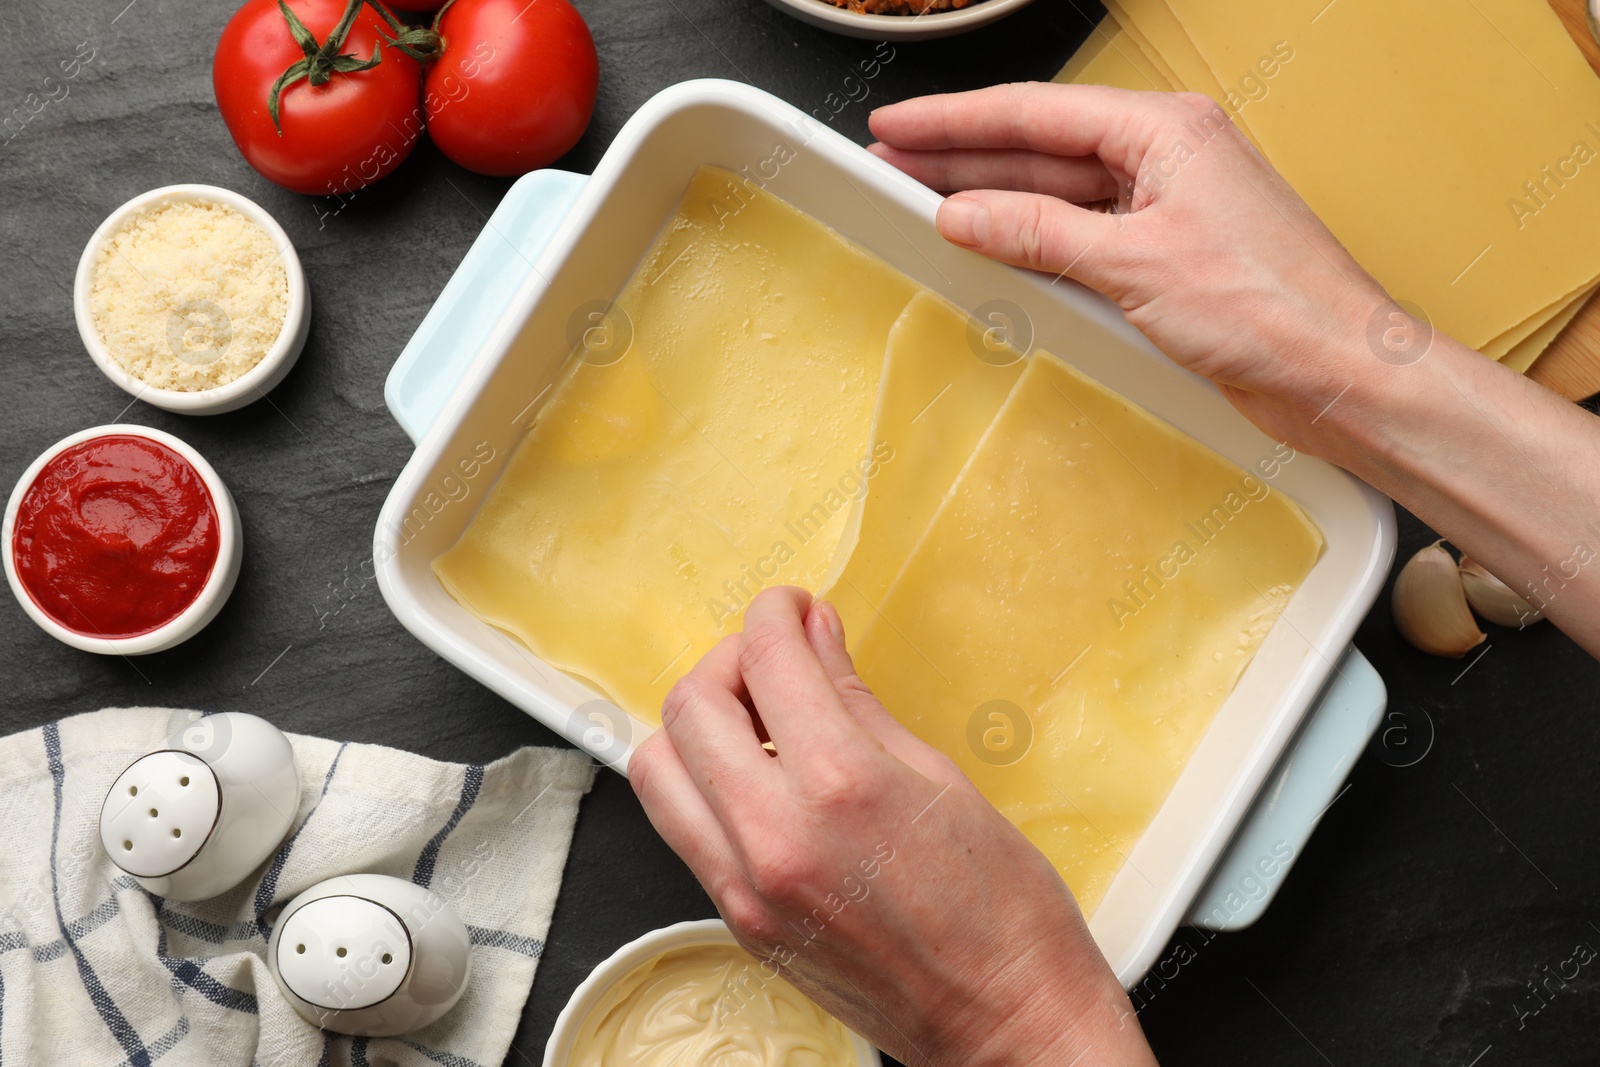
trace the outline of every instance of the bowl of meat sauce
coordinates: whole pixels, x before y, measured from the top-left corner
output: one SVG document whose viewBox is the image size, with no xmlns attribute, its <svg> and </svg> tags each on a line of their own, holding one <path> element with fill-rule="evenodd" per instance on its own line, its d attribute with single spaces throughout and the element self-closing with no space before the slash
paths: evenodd
<svg viewBox="0 0 1600 1067">
<path fill-rule="evenodd" d="M 242 536 L 235 502 L 211 465 L 188 444 L 162 431 L 136 425 L 108 425 L 83 430 L 58 441 L 35 460 L 19 480 L 8 501 L 0 537 L 7 580 L 23 609 L 43 630 L 70 646 L 95 653 L 137 655 L 169 649 L 199 632 L 221 609 L 237 580 L 242 556 Z"/>
</svg>

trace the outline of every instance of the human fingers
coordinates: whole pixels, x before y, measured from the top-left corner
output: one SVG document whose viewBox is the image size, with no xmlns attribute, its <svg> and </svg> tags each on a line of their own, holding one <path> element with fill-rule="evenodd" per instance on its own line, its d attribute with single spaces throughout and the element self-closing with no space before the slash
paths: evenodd
<svg viewBox="0 0 1600 1067">
<path fill-rule="evenodd" d="M 869 735 L 844 706 L 840 696 L 804 634 L 804 620 L 812 605 L 809 593 L 793 587 L 773 587 L 758 593 L 746 611 L 738 663 L 751 697 L 783 764 L 795 768 L 859 751 L 870 745 Z"/>
<path fill-rule="evenodd" d="M 867 146 L 873 153 L 930 188 L 943 191 L 990 188 L 1019 190 L 1054 196 L 1073 203 L 1088 203 L 1111 199 L 1120 193 L 1119 183 L 1102 161 L 1093 156 L 1065 157 L 1023 149 L 956 149 L 911 151 L 880 143 Z"/>
<path fill-rule="evenodd" d="M 715 900 L 729 893 L 742 893 L 750 888 L 724 828 L 690 774 L 665 730 L 656 732 L 636 748 L 629 761 L 627 778 L 654 828 L 668 845 L 681 857 Z"/>
<path fill-rule="evenodd" d="M 735 634 L 721 641 L 672 687 L 662 705 L 662 724 L 680 759 L 722 825 L 738 837 L 737 829 L 753 818 L 761 819 L 760 810 L 770 791 L 770 778 L 778 772 L 762 745 L 746 701 L 746 692 L 739 666 L 739 639 Z"/>
<path fill-rule="evenodd" d="M 806 637 L 824 670 L 830 678 L 847 710 L 882 742 L 904 731 L 903 727 L 889 714 L 857 673 L 852 658 L 846 648 L 842 620 L 832 603 L 818 602 L 813 605 L 805 620 Z"/>
<path fill-rule="evenodd" d="M 977 190 L 948 196 L 937 212 L 937 227 L 947 240 L 1004 262 L 1069 277 L 1106 293 L 1121 285 L 1115 254 L 1121 236 L 1116 218 L 1040 194 L 998 190 Z"/>
<path fill-rule="evenodd" d="M 945 757 L 919 739 L 892 716 L 857 673 L 846 644 L 842 621 L 832 603 L 822 602 L 814 605 L 807 617 L 805 626 L 807 637 L 821 664 L 832 680 L 847 710 L 894 756 L 926 777 L 942 783 L 960 776 L 958 769 Z"/>
<path fill-rule="evenodd" d="M 1111 169 L 1134 175 L 1153 135 L 1171 116 L 1170 94 L 1142 93 L 1099 86 L 1016 83 L 959 93 L 924 96 L 879 108 L 869 116 L 869 129 L 880 142 L 905 150 L 924 151 L 958 148 L 1023 149 L 1069 157 L 1099 156 Z"/>
<path fill-rule="evenodd" d="M 733 633 L 722 638 L 717 648 L 703 658 L 702 663 L 710 670 L 714 670 L 716 680 L 737 698 L 748 712 L 758 741 L 765 746 L 770 739 L 755 707 L 738 666 L 737 651 L 742 638 L 739 633 Z"/>
</svg>

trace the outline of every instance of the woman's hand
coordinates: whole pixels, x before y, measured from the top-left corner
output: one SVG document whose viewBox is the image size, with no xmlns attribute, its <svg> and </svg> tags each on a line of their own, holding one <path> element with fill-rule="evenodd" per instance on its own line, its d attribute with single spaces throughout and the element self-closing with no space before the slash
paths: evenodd
<svg viewBox="0 0 1600 1067">
<path fill-rule="evenodd" d="M 924 97 L 881 108 L 870 117 L 875 153 L 935 189 L 959 191 L 941 206 L 937 223 L 948 240 L 1007 262 L 1070 277 L 1108 295 L 1174 361 L 1217 382 L 1241 411 L 1275 437 L 1295 441 L 1294 429 L 1317 412 L 1352 374 L 1378 364 L 1363 342 L 1363 327 L 1389 298 L 1211 100 L 1198 94 L 1138 93 L 1107 87 L 1017 84 L 952 95 Z M 1330 337 L 1351 343 L 1331 348 Z"/>
<path fill-rule="evenodd" d="M 673 688 L 663 707 L 663 728 L 638 748 L 630 763 L 630 779 L 653 825 L 694 871 L 743 945 L 760 961 L 759 978 L 780 973 L 834 1015 L 909 1065 L 1154 1064 L 1128 1000 L 1092 941 L 1072 895 L 1048 861 L 978 793 L 949 759 L 919 741 L 889 715 L 855 673 L 836 610 L 794 588 L 762 591 L 747 611 L 744 632 L 725 639 Z"/>
<path fill-rule="evenodd" d="M 1495 574 L 1581 644 L 1600 657 L 1600 419 L 1403 313 L 1211 101 L 1193 94 L 1142 93 L 1097 86 L 1021 84 L 905 101 L 874 112 L 875 153 L 937 190 L 962 190 L 942 204 L 937 223 L 948 240 L 1004 261 L 1070 277 L 1115 299 L 1130 320 L 1175 362 L 1211 379 L 1241 412 L 1271 437 L 1339 464 L 1394 498 Z"/>
</svg>

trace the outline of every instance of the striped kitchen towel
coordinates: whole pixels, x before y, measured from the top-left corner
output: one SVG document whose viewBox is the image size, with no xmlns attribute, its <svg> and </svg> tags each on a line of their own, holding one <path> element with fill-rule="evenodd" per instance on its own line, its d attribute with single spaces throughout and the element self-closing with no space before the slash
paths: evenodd
<svg viewBox="0 0 1600 1067">
<path fill-rule="evenodd" d="M 107 789 L 128 764 L 201 715 L 193 711 L 103 709 L 0 740 L 0 1067 L 178 1064 L 277 1067 L 404 1065 L 497 1066 L 507 1054 L 542 951 L 582 796 L 593 783 L 593 761 L 573 750 L 525 748 L 487 766 L 447 764 L 397 750 L 290 735 L 302 779 L 300 807 L 290 837 L 243 885 L 213 900 L 179 904 L 151 895 L 109 862 L 99 844 L 98 815 Z M 354 1039 L 325 1033 L 302 1020 L 282 998 L 263 960 L 268 937 L 282 905 L 304 889 L 335 874 L 365 871 L 407 878 L 440 894 L 469 926 L 474 947 L 469 986 L 455 1009 L 425 1029 L 399 1039 Z"/>
</svg>

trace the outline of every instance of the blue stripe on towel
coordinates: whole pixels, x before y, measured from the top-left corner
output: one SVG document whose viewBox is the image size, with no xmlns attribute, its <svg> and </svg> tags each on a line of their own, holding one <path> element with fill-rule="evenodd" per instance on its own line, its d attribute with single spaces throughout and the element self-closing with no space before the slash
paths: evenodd
<svg viewBox="0 0 1600 1067">
<path fill-rule="evenodd" d="M 186 1017 L 180 1016 L 176 1024 L 165 1034 L 149 1045 L 150 1056 L 152 1060 L 158 1059 L 177 1046 L 190 1033 L 190 1026 Z M 130 1067 L 130 1061 L 125 1060 L 119 1067 Z"/>
<path fill-rule="evenodd" d="M 99 905 L 88 914 L 67 924 L 65 929 L 74 941 L 82 939 L 119 914 L 120 904 L 116 897 L 112 896 Z M 66 938 L 59 938 L 33 947 L 31 953 L 36 963 L 48 963 L 65 955 L 68 948 Z M 115 893 L 132 888 L 142 890 L 131 876 L 122 875 L 110 883 Z"/>
<path fill-rule="evenodd" d="M 351 1067 L 372 1067 L 367 1056 L 368 1037 L 357 1037 L 352 1041 L 351 1050 Z"/>
<path fill-rule="evenodd" d="M 258 1014 L 258 1001 L 253 994 L 233 989 L 225 985 L 204 971 L 194 960 L 180 957 L 175 958 L 162 955 L 160 959 L 177 981 L 198 993 L 215 1005 L 250 1014 Z"/>
<path fill-rule="evenodd" d="M 273 906 L 278 880 L 298 837 L 315 813 L 317 807 L 313 807 L 299 827 L 295 828 L 277 851 L 257 888 L 255 899 L 256 927 L 263 940 L 270 939 L 271 925 L 265 919 L 266 912 Z M 326 796 L 335 772 L 349 742 L 341 744 L 327 770 L 318 801 Z"/>
<path fill-rule="evenodd" d="M 326 1032 L 322 1032 L 323 1044 L 321 1053 L 316 1067 L 330 1067 L 332 1043 L 332 1036 Z"/>
<path fill-rule="evenodd" d="M 167 956 L 167 928 L 165 914 L 166 902 L 164 898 L 152 895 L 151 899 L 156 919 L 156 925 L 158 934 L 157 951 L 158 958 Z"/>
<path fill-rule="evenodd" d="M 48 963 L 60 958 L 67 953 L 67 943 L 62 939 L 58 939 L 33 947 L 31 954 L 35 963 L 40 964 Z"/>
<path fill-rule="evenodd" d="M 117 1007 L 103 984 L 78 947 L 68 928 L 61 911 L 56 861 L 62 817 L 64 774 L 59 723 L 51 723 L 41 728 L 53 786 L 53 818 L 50 863 L 53 901 L 58 925 L 91 1001 L 100 1017 L 126 1053 L 131 1067 L 149 1067 L 152 1058 L 135 1029 Z"/>
<path fill-rule="evenodd" d="M 211 944 L 222 944 L 226 939 L 230 929 L 219 924 L 211 923 L 173 910 L 163 910 L 162 920 L 173 929 L 184 936 Z M 249 928 L 254 932 L 254 923 Z"/>
<path fill-rule="evenodd" d="M 103 902 L 86 915 L 68 924 L 67 931 L 74 940 L 82 939 L 116 916 L 121 909 L 117 898 L 113 896 Z"/>
<path fill-rule="evenodd" d="M 457 804 L 445 824 L 428 842 L 420 852 L 413 874 L 413 883 L 429 888 L 433 877 L 438 854 L 444 842 L 475 802 L 483 783 L 484 769 L 481 765 L 471 764 L 466 767 L 462 789 Z"/>
<path fill-rule="evenodd" d="M 227 942 L 255 939 L 260 935 L 255 920 L 247 920 L 236 922 L 229 926 L 213 923 L 169 908 L 163 912 L 167 925 L 180 934 L 191 939 L 213 945 L 221 945 Z"/>
<path fill-rule="evenodd" d="M 475 1061 L 453 1053 L 436 1050 L 408 1040 L 402 1040 L 400 1043 L 413 1050 L 446 1067 L 480 1067 Z"/>
<path fill-rule="evenodd" d="M 232 989 L 204 972 L 194 961 L 184 957 L 173 957 L 168 954 L 167 931 L 169 916 L 166 899 L 151 895 L 151 899 L 154 906 L 158 936 L 156 958 L 172 973 L 175 980 L 199 993 L 214 1004 L 256 1015 L 260 1009 L 253 994 Z"/>
<path fill-rule="evenodd" d="M 471 943 L 476 946 L 493 947 L 524 955 L 536 960 L 541 958 L 544 944 L 540 939 L 519 935 L 503 930 L 481 928 L 468 925 Z"/>
</svg>

